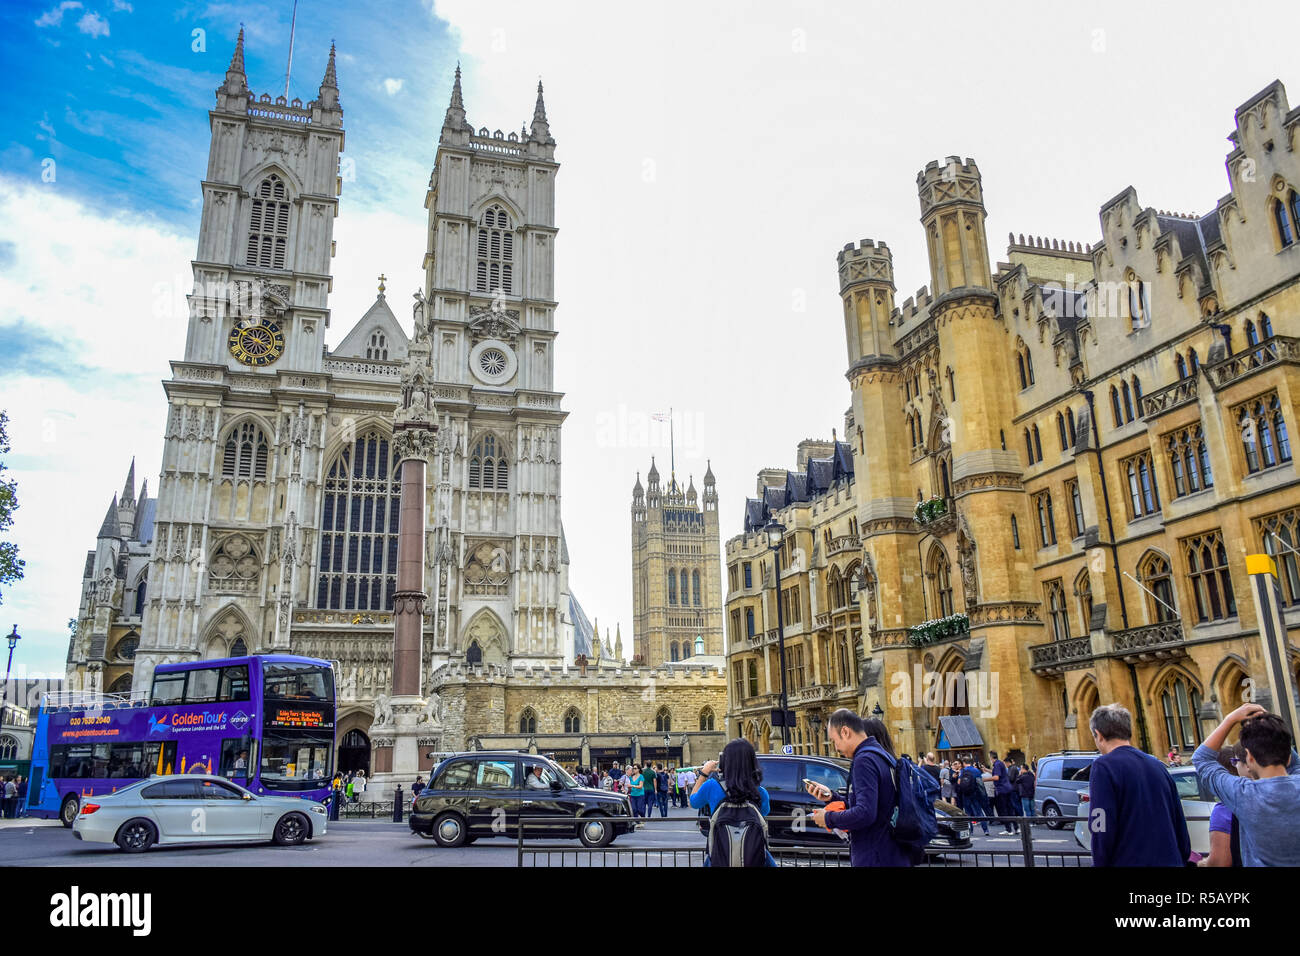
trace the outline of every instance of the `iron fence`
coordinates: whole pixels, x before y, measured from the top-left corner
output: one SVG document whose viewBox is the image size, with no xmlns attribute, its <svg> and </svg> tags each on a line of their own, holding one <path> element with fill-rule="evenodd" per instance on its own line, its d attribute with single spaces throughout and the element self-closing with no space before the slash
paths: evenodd
<svg viewBox="0 0 1300 956">
<path fill-rule="evenodd" d="M 1000 848 L 966 845 L 930 845 L 923 866 L 941 868 L 986 867 L 1062 868 L 1091 866 L 1091 853 L 1074 838 L 1073 825 L 1088 817 L 991 817 L 958 821 L 978 827 L 980 819 L 992 824 L 1014 823 L 1019 846 Z M 569 828 L 556 828 L 554 818 L 521 816 L 513 827 L 516 847 L 516 867 L 704 867 L 706 850 L 702 844 L 695 847 L 573 847 L 571 836 L 562 836 Z M 851 866 L 848 846 L 811 841 L 806 844 L 770 846 L 770 851 L 776 866 L 800 868 Z M 1050 847 L 1035 841 L 1035 827 L 1050 827 L 1049 831 L 1066 835 L 1075 845 L 1070 848 Z M 693 831 L 698 831 L 697 817 L 638 818 L 642 833 L 646 824 L 653 826 L 688 823 Z M 808 817 L 769 816 L 768 823 L 808 823 Z M 527 831 L 528 826 L 555 828 L 543 838 L 537 830 Z M 1186 817 L 1189 822 L 1205 821 L 1207 817 Z"/>
</svg>

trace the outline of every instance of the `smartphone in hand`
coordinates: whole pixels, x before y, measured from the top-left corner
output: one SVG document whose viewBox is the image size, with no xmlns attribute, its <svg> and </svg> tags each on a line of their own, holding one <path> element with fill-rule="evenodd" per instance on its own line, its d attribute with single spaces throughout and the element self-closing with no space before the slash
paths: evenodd
<svg viewBox="0 0 1300 956">
<path fill-rule="evenodd" d="M 830 789 L 807 778 L 803 778 L 802 781 L 806 791 L 818 799 L 825 801 L 830 800 L 833 795 Z"/>
</svg>

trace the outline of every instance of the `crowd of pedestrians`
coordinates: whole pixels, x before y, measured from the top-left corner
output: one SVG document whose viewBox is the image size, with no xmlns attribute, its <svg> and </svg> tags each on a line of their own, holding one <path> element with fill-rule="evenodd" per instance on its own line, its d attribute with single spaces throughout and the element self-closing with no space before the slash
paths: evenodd
<svg viewBox="0 0 1300 956">
<path fill-rule="evenodd" d="M 12 775 L 0 779 L 0 816 L 7 819 L 13 819 L 24 815 L 24 809 L 26 801 L 28 787 L 26 778 L 20 775 Z"/>
</svg>

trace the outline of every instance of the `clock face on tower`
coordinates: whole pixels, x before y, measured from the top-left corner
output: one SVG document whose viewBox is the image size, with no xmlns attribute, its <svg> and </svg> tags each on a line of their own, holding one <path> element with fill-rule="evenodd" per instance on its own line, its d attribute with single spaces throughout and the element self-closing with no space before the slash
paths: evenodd
<svg viewBox="0 0 1300 956">
<path fill-rule="evenodd" d="M 284 334 L 276 323 L 266 320 L 258 320 L 245 324 L 236 324 L 229 335 L 228 342 L 229 350 L 236 360 L 245 365 L 256 367 L 270 366 L 279 358 L 284 348 Z"/>
</svg>

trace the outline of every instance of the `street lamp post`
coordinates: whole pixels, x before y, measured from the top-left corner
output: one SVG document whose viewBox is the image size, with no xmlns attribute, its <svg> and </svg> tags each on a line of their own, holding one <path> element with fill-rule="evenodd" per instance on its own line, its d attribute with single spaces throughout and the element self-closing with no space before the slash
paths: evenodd
<svg viewBox="0 0 1300 956">
<path fill-rule="evenodd" d="M 786 528 L 773 518 L 765 527 L 769 546 L 774 556 L 775 566 L 775 593 L 778 622 L 778 637 L 780 680 L 780 703 L 782 738 L 783 746 L 789 744 L 788 707 L 783 612 L 781 600 L 781 569 L 780 552 Z"/>
<path fill-rule="evenodd" d="M 11 634 L 7 636 L 8 646 L 8 659 L 6 669 L 4 688 L 0 691 L 0 720 L 3 720 L 4 707 L 7 702 L 7 691 L 10 678 L 13 657 L 17 642 L 22 639 L 18 632 L 15 624 Z"/>
</svg>

